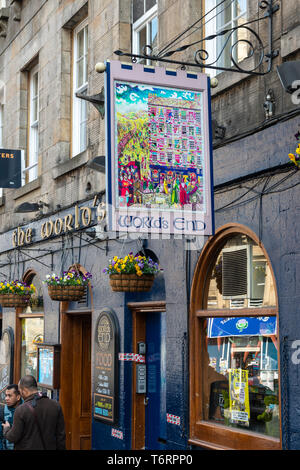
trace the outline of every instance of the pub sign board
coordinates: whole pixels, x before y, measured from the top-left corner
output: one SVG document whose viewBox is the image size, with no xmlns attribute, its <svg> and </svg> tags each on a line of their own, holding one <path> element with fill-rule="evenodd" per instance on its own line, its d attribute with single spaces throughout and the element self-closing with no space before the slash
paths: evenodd
<svg viewBox="0 0 300 470">
<path fill-rule="evenodd" d="M 108 223 L 109 229 L 114 231 L 165 234 L 198 235 L 212 235 L 214 231 L 211 118 L 210 105 L 210 85 L 209 78 L 206 74 L 179 70 L 169 70 L 162 67 L 154 67 L 141 64 L 127 64 L 117 61 L 111 61 L 106 63 L 106 175 Z"/>
<path fill-rule="evenodd" d="M 0 149 L 0 188 L 17 188 L 21 187 L 21 172 L 22 174 L 21 165 L 21 150 L 4 149 Z"/>
<path fill-rule="evenodd" d="M 14 336 L 12 328 L 8 327 L 3 331 L 2 336 L 0 343 L 0 403 L 5 404 L 5 390 L 8 385 L 13 383 L 13 374 L 14 352 Z"/>
<path fill-rule="evenodd" d="M 117 317 L 111 309 L 103 309 L 100 314 L 97 321 L 95 335 L 94 364 L 93 410 L 93 415 L 95 419 L 100 420 L 106 423 L 111 424 L 116 423 L 118 412 L 118 364 L 119 342 L 119 329 Z"/>
</svg>

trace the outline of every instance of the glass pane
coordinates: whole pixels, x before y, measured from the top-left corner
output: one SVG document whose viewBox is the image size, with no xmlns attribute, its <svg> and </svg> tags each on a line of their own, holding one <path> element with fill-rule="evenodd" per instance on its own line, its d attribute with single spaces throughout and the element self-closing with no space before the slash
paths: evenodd
<svg viewBox="0 0 300 470">
<path fill-rule="evenodd" d="M 211 318 L 206 320 L 204 324 L 207 346 L 204 351 L 203 384 L 204 399 L 203 404 L 204 419 L 228 426 L 264 434 L 268 436 L 279 437 L 278 348 L 276 317 L 237 317 L 233 318 Z"/>
<path fill-rule="evenodd" d="M 32 294 L 29 304 L 29 305 L 31 312 L 35 313 L 38 312 L 44 312 L 43 291 L 42 285 L 42 281 L 40 280 L 39 276 L 36 275 L 31 282 L 35 287 L 35 292 L 36 293 Z M 23 310 L 26 311 L 26 309 Z"/>
<path fill-rule="evenodd" d="M 86 149 L 87 145 L 87 103 L 83 100 L 81 100 L 80 109 L 80 152 L 84 151 Z"/>
<path fill-rule="evenodd" d="M 87 130 L 86 123 L 82 123 L 80 126 L 80 152 L 82 152 L 86 149 L 87 145 L 86 146 L 87 136 Z"/>
<path fill-rule="evenodd" d="M 240 235 L 230 239 L 222 248 L 213 266 L 209 280 L 209 286 L 207 304 L 208 310 L 224 308 L 228 309 L 276 306 L 276 295 L 271 270 L 261 248 L 245 235 Z"/>
<path fill-rule="evenodd" d="M 37 97 L 34 97 L 32 100 L 32 122 L 34 122 L 38 120 L 38 101 Z"/>
<path fill-rule="evenodd" d="M 139 19 L 144 13 L 144 0 L 133 0 L 133 23 Z"/>
<path fill-rule="evenodd" d="M 81 58 L 77 63 L 77 74 L 76 87 L 78 88 L 82 86 L 85 82 L 84 75 L 84 69 L 85 65 L 84 62 L 84 58 Z"/>
<path fill-rule="evenodd" d="M 84 53 L 84 29 L 77 34 L 77 59 L 79 59 L 83 57 Z"/>
<path fill-rule="evenodd" d="M 158 21 L 156 16 L 151 22 L 150 27 L 150 32 L 151 44 L 154 51 L 157 46 L 157 41 L 158 25 Z"/>
<path fill-rule="evenodd" d="M 140 30 L 139 35 L 139 53 L 142 54 L 143 54 L 144 51 L 143 50 L 144 47 L 147 43 L 147 34 L 146 25 L 144 28 Z"/>
<path fill-rule="evenodd" d="M 238 16 L 242 14 L 246 17 L 247 9 L 247 0 L 236 0 L 235 11 L 235 16 Z"/>
<path fill-rule="evenodd" d="M 33 97 L 36 97 L 38 93 L 38 73 L 35 73 L 33 77 L 33 82 L 32 91 Z"/>
<path fill-rule="evenodd" d="M 240 28 L 232 33 L 229 33 L 216 39 L 217 55 L 220 55 L 217 65 L 224 67 L 229 67 L 232 65 L 231 58 L 231 53 L 235 61 L 239 62 L 244 59 L 249 55 L 249 45 L 243 41 L 248 39 L 248 30 Z M 236 0 L 227 6 L 221 5 L 218 10 L 217 19 L 217 30 L 219 30 L 240 26 L 247 21 L 247 0 Z M 231 51 L 232 46 L 234 46 L 232 52 Z"/>
<path fill-rule="evenodd" d="M 146 0 L 146 11 L 150 10 L 155 4 L 156 6 L 157 1 L 155 0 Z"/>
<path fill-rule="evenodd" d="M 25 318 L 21 320 L 22 332 L 21 357 L 21 376 L 28 375 L 32 375 L 37 379 L 37 344 L 43 342 L 44 328 L 44 318 Z"/>
</svg>

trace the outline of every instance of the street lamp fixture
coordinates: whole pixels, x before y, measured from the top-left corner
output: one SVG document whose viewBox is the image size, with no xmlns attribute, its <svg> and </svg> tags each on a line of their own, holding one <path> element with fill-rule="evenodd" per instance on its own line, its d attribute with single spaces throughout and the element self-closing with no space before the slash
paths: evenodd
<svg viewBox="0 0 300 470">
<path fill-rule="evenodd" d="M 25 202 L 21 204 L 14 209 L 14 213 L 24 213 L 35 212 L 40 211 L 45 205 L 45 207 L 49 207 L 49 205 L 41 201 L 37 202 L 39 203 L 35 203 Z"/>
<path fill-rule="evenodd" d="M 105 173 L 105 156 L 98 156 L 93 159 L 88 161 L 86 165 L 86 166 L 95 170 L 102 173 Z"/>
</svg>

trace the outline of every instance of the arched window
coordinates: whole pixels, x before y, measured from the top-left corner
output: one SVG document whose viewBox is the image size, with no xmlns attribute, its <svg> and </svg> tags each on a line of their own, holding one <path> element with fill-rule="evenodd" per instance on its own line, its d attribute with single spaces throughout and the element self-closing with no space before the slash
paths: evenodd
<svg viewBox="0 0 300 470">
<path fill-rule="evenodd" d="M 190 368 L 191 372 L 190 429 L 191 443 L 210 448 L 247 449 L 280 449 L 279 363 L 278 358 L 278 317 L 276 286 L 270 262 L 264 249 L 255 235 L 246 228 L 236 225 L 223 227 L 209 241 L 203 250 L 196 268 L 192 288 L 190 326 Z"/>
</svg>

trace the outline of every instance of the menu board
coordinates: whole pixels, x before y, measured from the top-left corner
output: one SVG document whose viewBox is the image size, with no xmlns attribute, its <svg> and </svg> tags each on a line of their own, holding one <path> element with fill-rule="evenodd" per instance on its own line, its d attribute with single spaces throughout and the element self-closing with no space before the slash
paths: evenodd
<svg viewBox="0 0 300 470">
<path fill-rule="evenodd" d="M 5 391 L 7 386 L 13 382 L 13 330 L 9 327 L 3 331 L 2 337 L 0 343 L 0 403 L 5 404 Z"/>
<path fill-rule="evenodd" d="M 97 322 L 95 344 L 94 371 L 93 409 L 93 414 L 94 418 L 110 423 L 114 423 L 117 418 L 117 411 L 116 406 L 117 400 L 116 396 L 118 391 L 118 336 L 117 320 L 113 312 L 109 310 L 106 310 L 101 312 Z"/>
</svg>

